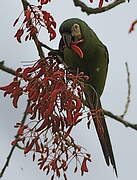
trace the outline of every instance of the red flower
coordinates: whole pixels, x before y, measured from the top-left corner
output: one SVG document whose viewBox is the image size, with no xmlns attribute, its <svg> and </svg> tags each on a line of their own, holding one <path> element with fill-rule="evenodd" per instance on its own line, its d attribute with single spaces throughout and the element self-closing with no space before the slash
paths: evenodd
<svg viewBox="0 0 137 180">
<path fill-rule="evenodd" d="M 87 160 L 91 162 L 91 159 L 89 158 L 84 157 L 81 167 L 81 172 L 83 176 L 84 172 L 88 172 L 87 164 Z"/>
<path fill-rule="evenodd" d="M 4 96 L 8 95 L 6 94 L 11 94 L 11 98 L 13 98 L 13 105 L 16 109 L 17 108 L 17 104 L 19 97 L 22 95 L 23 91 L 23 90 L 20 86 L 19 88 L 20 84 L 20 81 L 14 80 L 13 82 L 6 86 L 2 87 L 0 87 L 0 89 L 5 91 Z"/>
<path fill-rule="evenodd" d="M 41 5 L 46 4 L 52 0 L 41 0 Z"/>
<path fill-rule="evenodd" d="M 34 138 L 29 145 L 25 147 L 24 152 L 24 154 L 27 154 L 32 148 L 37 141 L 38 141 L 39 137 L 38 136 Z"/>
<path fill-rule="evenodd" d="M 24 33 L 24 32 L 23 28 L 19 29 L 18 29 L 14 37 L 16 37 L 18 42 L 21 43 L 21 37 Z"/>
<path fill-rule="evenodd" d="M 99 3 L 99 8 L 102 8 L 104 0 L 100 0 Z"/>
<path fill-rule="evenodd" d="M 130 34 L 133 30 L 134 32 L 134 28 L 137 23 L 137 20 L 135 20 L 131 25 L 130 30 L 129 28 L 129 32 Z"/>
<path fill-rule="evenodd" d="M 23 22 L 24 23 L 31 20 L 31 16 L 32 12 L 28 9 L 24 11 L 26 12 L 24 13 L 26 17 L 25 18 Z"/>
</svg>

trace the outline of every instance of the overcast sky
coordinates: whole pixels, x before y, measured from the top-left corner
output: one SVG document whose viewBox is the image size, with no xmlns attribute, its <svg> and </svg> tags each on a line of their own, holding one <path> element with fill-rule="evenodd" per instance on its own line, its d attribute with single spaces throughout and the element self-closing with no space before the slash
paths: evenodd
<svg viewBox="0 0 137 180">
<path fill-rule="evenodd" d="M 80 9 L 73 6 L 71 0 L 62 1 L 56 0 L 52 0 L 51 4 L 47 6 L 47 11 L 51 12 L 57 23 L 59 25 L 66 19 L 73 17 L 81 18 L 88 23 L 107 47 L 110 55 L 109 72 L 104 92 L 102 96 L 102 103 L 104 108 L 118 115 L 123 113 L 127 95 L 127 83 L 126 81 L 127 77 L 125 65 L 125 62 L 128 62 L 131 78 L 132 91 L 131 98 L 131 103 L 127 115 L 125 119 L 133 123 L 137 123 L 136 113 L 137 111 L 137 69 L 136 71 L 137 63 L 137 25 L 133 34 L 128 34 L 128 30 L 132 21 L 134 21 L 137 17 L 137 1 L 132 1 L 129 3 L 125 3 L 107 12 L 100 14 L 88 16 L 80 11 Z M 21 60 L 33 60 L 38 58 L 37 52 L 33 42 L 30 41 L 19 44 L 14 37 L 17 27 L 13 28 L 13 23 L 22 10 L 21 2 L 16 0 L 12 1 L 1 1 L 0 8 L 0 60 L 4 60 L 7 66 L 14 68 L 22 66 Z M 137 131 L 125 127 L 121 124 L 110 118 L 106 118 L 110 134 L 118 170 L 119 180 L 123 180 L 136 179 L 137 153 Z M 82 180 L 87 180 L 92 179 L 97 180 L 101 179 L 110 180 L 115 180 L 116 178 L 112 168 L 106 166 L 100 145 L 94 128 L 87 130 L 86 123 L 83 122 L 75 129 L 74 134 L 78 143 L 84 146 L 92 156 L 92 162 L 89 166 L 89 172 L 82 177 L 78 174 L 68 173 L 68 179 L 73 180 L 77 179 Z M 0 118 L 1 122 L 0 129 L 0 168 L 2 168 L 11 147 L 10 143 L 17 131 L 13 127 L 16 121 L 20 121 L 25 107 L 25 102 L 23 98 L 19 103 L 19 109 L 13 109 L 9 97 L 3 98 L 3 92 L 0 92 Z M 17 149 L 16 150 L 13 155 L 9 166 L 4 175 L 3 180 L 19 179 L 22 180 L 30 178 L 34 180 L 38 179 L 43 180 L 49 179 L 49 177 L 39 170 L 37 166 L 32 160 L 30 156 L 24 157 L 23 152 Z M 57 49 L 60 36 L 57 32 L 57 38 L 51 42 L 47 43 L 48 37 L 47 33 L 42 33 L 40 40 Z M 4 85 L 11 81 L 12 76 L 4 72 L 0 71 L 0 86 Z"/>
</svg>

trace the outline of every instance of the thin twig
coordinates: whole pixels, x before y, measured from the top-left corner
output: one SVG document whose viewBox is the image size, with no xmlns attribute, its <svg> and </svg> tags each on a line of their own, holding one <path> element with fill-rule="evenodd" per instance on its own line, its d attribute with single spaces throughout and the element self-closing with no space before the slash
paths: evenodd
<svg viewBox="0 0 137 180">
<path fill-rule="evenodd" d="M 130 74 L 127 62 L 124 64 L 126 65 L 127 77 L 128 91 L 127 97 L 127 101 L 125 105 L 125 109 L 123 114 L 121 116 L 123 119 L 126 114 L 128 110 L 129 106 L 131 99 L 130 101 L 131 97 L 130 99 L 131 93 L 131 87 L 130 78 Z"/>
<path fill-rule="evenodd" d="M 16 145 L 17 144 L 13 145 L 8 156 L 7 155 L 7 159 L 4 166 L 3 167 L 0 173 L 0 177 L 1 179 L 5 171 L 9 164 L 9 162 L 11 158 L 13 153 L 16 146 Z M 26 113 L 28 107 L 30 106 L 30 101 L 28 101 L 27 106 L 24 113 L 23 117 L 21 121 L 21 126 L 24 125 L 27 115 L 27 111 Z M 20 135 L 16 134 L 15 138 L 18 138 L 19 136 Z"/>
<path fill-rule="evenodd" d="M 55 50 L 45 44 L 41 42 L 39 42 L 39 44 L 40 46 L 45 48 L 51 51 L 53 51 Z"/>
<path fill-rule="evenodd" d="M 116 115 L 110 112 L 111 111 L 104 110 L 105 115 L 112 118 L 113 119 L 123 124 L 124 125 L 126 126 L 124 127 L 129 127 L 135 130 L 137 130 L 137 124 L 134 124 L 124 120 L 121 116 Z"/>
<path fill-rule="evenodd" d="M 4 61 L 1 61 L 0 64 L 0 68 L 1 70 L 6 72 L 10 74 L 15 76 L 15 71 L 12 69 L 4 65 Z"/>
<path fill-rule="evenodd" d="M 74 4 L 76 7 L 80 7 L 82 12 L 84 12 L 88 14 L 86 15 L 101 13 L 109 10 L 127 1 L 128 0 L 118 0 L 108 5 L 101 8 L 94 8 L 88 7 L 85 3 L 80 0 L 73 0 Z"/>
</svg>

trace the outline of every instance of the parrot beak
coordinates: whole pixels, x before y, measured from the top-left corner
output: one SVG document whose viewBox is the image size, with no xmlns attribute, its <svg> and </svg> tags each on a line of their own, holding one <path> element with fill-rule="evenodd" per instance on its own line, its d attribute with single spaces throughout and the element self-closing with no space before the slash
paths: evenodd
<svg viewBox="0 0 137 180">
<path fill-rule="evenodd" d="M 71 34 L 67 33 L 64 33 L 63 35 L 63 39 L 64 43 L 66 46 L 66 47 L 71 48 L 72 37 Z"/>
</svg>

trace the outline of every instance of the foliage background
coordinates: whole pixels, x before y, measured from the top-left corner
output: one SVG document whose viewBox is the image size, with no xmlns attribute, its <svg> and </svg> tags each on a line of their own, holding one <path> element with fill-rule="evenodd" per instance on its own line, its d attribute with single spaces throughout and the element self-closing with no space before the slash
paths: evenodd
<svg viewBox="0 0 137 180">
<path fill-rule="evenodd" d="M 128 113 L 125 119 L 133 123 L 137 123 L 136 117 L 137 97 L 136 88 L 137 90 L 137 74 L 136 70 L 137 62 L 137 54 L 136 50 L 137 38 L 137 26 L 134 33 L 128 34 L 128 30 L 132 21 L 136 19 L 137 1 L 132 1 L 129 3 L 125 3 L 107 12 L 100 14 L 88 16 L 80 11 L 80 9 L 75 7 L 74 6 L 71 0 L 68 1 L 54 0 L 51 4 L 47 5 L 47 9 L 53 16 L 58 23 L 57 32 L 60 24 L 66 19 L 73 17 L 78 17 L 86 21 L 93 29 L 108 48 L 110 56 L 109 72 L 106 85 L 102 99 L 103 107 L 108 110 L 110 110 L 118 115 L 123 113 L 125 102 L 126 102 L 127 90 L 125 62 L 127 61 L 129 66 L 132 86 L 132 98 Z M 37 59 L 38 55 L 33 42 L 24 42 L 21 44 L 17 43 L 14 37 L 16 29 L 12 26 L 14 21 L 22 10 L 22 7 L 20 1 L 2 1 L 0 8 L 1 25 L 0 32 L 0 61 L 4 60 L 6 65 L 14 69 L 23 65 L 21 61 Z M 137 137 L 137 131 L 125 127 L 113 119 L 107 118 L 107 124 L 108 124 L 118 169 L 119 179 L 120 180 L 136 179 L 137 145 L 136 141 Z M 71 173 L 67 176 L 72 180 L 79 178 L 79 180 L 94 179 L 94 180 L 105 179 L 116 179 L 112 169 L 106 167 L 101 150 L 101 148 L 95 132 L 94 127 L 90 130 L 87 130 L 86 123 L 83 122 L 74 132 L 77 142 L 87 148 L 88 152 L 92 153 L 92 162 L 89 167 L 89 172 L 82 177 Z M 0 129 L 0 169 L 1 169 L 6 159 L 7 155 L 10 150 L 10 143 L 16 133 L 16 129 L 13 128 L 16 121 L 21 119 L 25 106 L 25 99 L 21 99 L 19 102 L 19 107 L 16 111 L 11 105 L 11 102 L 9 98 L 3 98 L 3 92 L 0 92 L 0 118 L 1 122 Z M 47 178 L 43 172 L 39 171 L 38 167 L 33 163 L 28 154 L 26 158 L 20 150 L 16 149 L 11 160 L 10 165 L 5 174 L 2 180 L 19 179 L 21 180 L 30 178 L 34 180 L 39 179 L 44 180 Z M 39 38 L 53 48 L 57 48 L 60 37 L 59 33 L 56 39 L 48 43 L 48 36 L 44 31 Z M 6 73 L 0 71 L 0 85 L 4 85 L 11 81 L 12 76 Z"/>
</svg>

